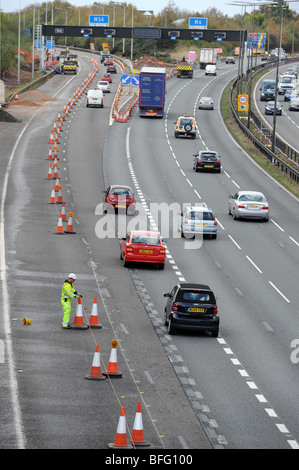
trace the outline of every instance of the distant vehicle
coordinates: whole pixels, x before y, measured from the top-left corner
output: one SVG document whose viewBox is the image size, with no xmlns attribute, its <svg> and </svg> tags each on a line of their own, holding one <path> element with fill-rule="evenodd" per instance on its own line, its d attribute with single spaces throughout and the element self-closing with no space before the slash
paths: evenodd
<svg viewBox="0 0 299 470">
<path fill-rule="evenodd" d="M 287 89 L 295 89 L 295 82 L 294 78 L 295 77 L 283 75 L 285 76 L 280 77 L 278 84 L 278 94 L 284 94 Z"/>
<path fill-rule="evenodd" d="M 110 73 L 104 73 L 101 78 L 101 81 L 109 81 L 107 82 L 112 83 L 112 77 Z"/>
<path fill-rule="evenodd" d="M 115 73 L 116 75 L 117 71 L 116 66 L 114 65 L 108 65 L 107 68 L 107 72 L 111 73 Z"/>
<path fill-rule="evenodd" d="M 260 90 L 260 100 L 262 101 L 266 101 L 275 99 L 276 87 L 276 81 L 274 80 L 263 79 L 262 84 Z"/>
<path fill-rule="evenodd" d="M 213 111 L 213 98 L 209 97 L 201 97 L 199 101 L 199 104 L 198 109 L 212 109 Z"/>
<path fill-rule="evenodd" d="M 163 270 L 165 265 L 166 253 L 164 242 L 158 232 L 150 231 L 132 230 L 122 239 L 120 247 L 120 257 L 123 261 L 124 266 L 127 267 L 131 262 L 156 264 L 159 269 Z"/>
<path fill-rule="evenodd" d="M 262 53 L 260 57 L 261 61 L 268 61 L 268 54 L 264 53 L 263 55 Z"/>
<path fill-rule="evenodd" d="M 297 96 L 296 98 L 292 98 L 290 102 L 289 103 L 289 110 L 292 111 L 299 111 L 299 99 Z"/>
<path fill-rule="evenodd" d="M 99 81 L 97 85 L 97 89 L 101 90 L 105 93 L 110 93 L 110 86 L 108 82 L 106 81 Z"/>
<path fill-rule="evenodd" d="M 106 58 L 104 61 L 104 66 L 113 65 L 113 60 L 110 58 Z"/>
<path fill-rule="evenodd" d="M 99 107 L 103 108 L 104 104 L 103 103 L 103 91 L 101 90 L 96 89 L 94 90 L 88 90 L 87 95 L 86 107 Z"/>
<path fill-rule="evenodd" d="M 188 64 L 186 61 L 182 61 L 180 65 L 177 66 L 176 70 L 177 78 L 193 78 L 193 69 L 192 65 Z"/>
<path fill-rule="evenodd" d="M 182 136 L 183 137 L 189 137 L 189 136 L 194 139 L 196 138 L 197 127 L 196 123 L 195 118 L 190 116 L 190 115 L 185 114 L 187 115 L 180 116 L 178 117 L 176 122 L 175 123 L 174 136 L 177 138 Z"/>
<path fill-rule="evenodd" d="M 193 168 L 196 172 L 205 170 L 206 171 L 215 171 L 219 173 L 221 172 L 221 161 L 220 157 L 217 152 L 213 151 L 201 151 L 194 155 L 193 156 Z"/>
<path fill-rule="evenodd" d="M 199 64 L 201 69 L 205 69 L 208 64 L 213 64 L 215 65 L 217 61 L 217 49 L 209 48 L 201 48 L 199 51 Z"/>
<path fill-rule="evenodd" d="M 239 191 L 233 195 L 229 195 L 229 214 L 232 215 L 234 220 L 239 218 L 258 219 L 262 219 L 267 222 L 269 219 L 269 207 L 267 199 L 263 193 L 254 191 Z"/>
<path fill-rule="evenodd" d="M 157 117 L 162 118 L 164 114 L 164 110 L 166 89 L 166 68 L 154 67 L 142 67 L 139 76 L 140 77 L 139 84 L 139 117 Z"/>
<path fill-rule="evenodd" d="M 269 101 L 265 106 L 265 114 L 268 115 L 274 115 L 275 103 L 275 101 Z M 282 115 L 282 105 L 278 102 L 277 101 L 276 108 L 276 115 Z"/>
<path fill-rule="evenodd" d="M 299 96 L 299 92 L 297 90 L 289 89 L 290 90 L 286 90 L 284 97 L 284 101 L 290 101 L 291 99 L 296 98 Z"/>
<path fill-rule="evenodd" d="M 227 57 L 226 60 L 226 64 L 233 63 L 231 64 L 235 64 L 235 58 L 233 57 Z"/>
<path fill-rule="evenodd" d="M 206 66 L 205 71 L 205 75 L 215 75 L 216 77 L 217 73 L 217 70 L 216 65 L 210 65 L 210 64 Z"/>
<path fill-rule="evenodd" d="M 296 80 L 298 77 L 298 66 L 296 65 L 291 65 L 287 70 L 287 72 L 286 73 L 291 76 L 293 76 Z"/>
<path fill-rule="evenodd" d="M 183 238 L 187 235 L 191 235 L 194 237 L 199 234 L 204 235 L 208 235 L 215 240 L 217 237 L 217 223 L 216 219 L 213 215 L 212 210 L 206 207 L 195 206 L 191 206 L 185 208 L 181 214 L 181 235 Z"/>
<path fill-rule="evenodd" d="M 104 193 L 104 199 L 105 211 L 110 208 L 113 208 L 116 212 L 120 209 L 124 209 L 131 214 L 135 214 L 136 203 L 135 196 L 132 190 L 129 186 L 123 185 L 110 185 Z"/>
<path fill-rule="evenodd" d="M 62 65 L 61 64 L 61 69 L 63 73 L 64 74 L 68 74 L 70 73 L 77 74 L 77 62 L 73 60 L 71 60 L 65 59 Z"/>
<path fill-rule="evenodd" d="M 164 310 L 164 322 L 168 332 L 171 336 L 179 330 L 208 331 L 213 337 L 217 337 L 219 333 L 219 320 L 217 303 L 215 295 L 208 285 L 191 283 L 181 283 L 175 285 L 170 292 L 163 295 L 167 300 Z"/>
</svg>

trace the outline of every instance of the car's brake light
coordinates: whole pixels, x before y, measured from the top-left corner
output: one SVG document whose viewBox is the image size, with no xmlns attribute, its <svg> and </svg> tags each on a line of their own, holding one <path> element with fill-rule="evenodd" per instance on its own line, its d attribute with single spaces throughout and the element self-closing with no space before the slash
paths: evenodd
<svg viewBox="0 0 299 470">
<path fill-rule="evenodd" d="M 217 221 L 215 217 L 214 222 L 214 226 L 218 225 L 217 224 Z"/>
<path fill-rule="evenodd" d="M 197 160 L 198 161 L 202 161 L 202 159 L 198 157 Z"/>
<path fill-rule="evenodd" d="M 174 311 L 178 311 L 178 304 L 179 306 L 178 302 L 175 302 L 172 307 L 173 312 Z"/>
<path fill-rule="evenodd" d="M 126 251 L 132 252 L 134 250 L 130 247 L 126 247 Z"/>
<path fill-rule="evenodd" d="M 185 224 L 188 224 L 188 217 L 185 217 Z"/>
<path fill-rule="evenodd" d="M 165 249 L 163 248 L 161 248 L 160 251 L 161 254 L 164 254 L 165 253 Z"/>
<path fill-rule="evenodd" d="M 268 210 L 268 206 L 264 206 L 263 205 L 262 210 Z"/>
<path fill-rule="evenodd" d="M 238 205 L 238 209 L 239 208 L 245 209 L 245 206 L 243 205 Z"/>
<path fill-rule="evenodd" d="M 214 305 L 214 313 L 215 315 L 218 314 L 218 309 L 217 305 L 218 304 Z"/>
</svg>

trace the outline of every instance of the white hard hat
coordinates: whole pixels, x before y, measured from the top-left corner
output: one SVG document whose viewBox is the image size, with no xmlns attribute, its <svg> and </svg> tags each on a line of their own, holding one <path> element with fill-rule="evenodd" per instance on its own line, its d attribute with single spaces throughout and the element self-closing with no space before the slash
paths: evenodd
<svg viewBox="0 0 299 470">
<path fill-rule="evenodd" d="M 72 273 L 71 272 L 68 276 L 68 278 L 70 278 L 74 280 L 76 280 L 76 274 Z"/>
</svg>

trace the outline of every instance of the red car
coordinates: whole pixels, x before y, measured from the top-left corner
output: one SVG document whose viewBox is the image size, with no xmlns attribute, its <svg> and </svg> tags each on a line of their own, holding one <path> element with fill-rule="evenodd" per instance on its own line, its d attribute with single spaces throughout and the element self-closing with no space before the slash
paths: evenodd
<svg viewBox="0 0 299 470">
<path fill-rule="evenodd" d="M 113 65 L 113 61 L 110 59 L 106 59 L 104 62 L 104 66 L 111 65 Z"/>
<path fill-rule="evenodd" d="M 102 75 L 101 80 L 102 81 L 107 81 L 111 83 L 112 83 L 112 77 L 110 73 L 106 73 Z"/>
<path fill-rule="evenodd" d="M 130 212 L 131 214 L 135 214 L 136 203 L 135 196 L 132 190 L 129 186 L 121 185 L 112 185 L 107 188 L 104 196 L 105 210 L 112 207 L 116 212 L 120 209 L 126 209 L 126 213 Z"/>
<path fill-rule="evenodd" d="M 127 267 L 129 262 L 156 263 L 159 269 L 163 270 L 165 265 L 166 252 L 163 240 L 158 232 L 137 230 L 133 230 L 128 233 L 126 237 L 122 239 L 120 247 L 120 257 L 123 261 L 123 265 Z"/>
</svg>

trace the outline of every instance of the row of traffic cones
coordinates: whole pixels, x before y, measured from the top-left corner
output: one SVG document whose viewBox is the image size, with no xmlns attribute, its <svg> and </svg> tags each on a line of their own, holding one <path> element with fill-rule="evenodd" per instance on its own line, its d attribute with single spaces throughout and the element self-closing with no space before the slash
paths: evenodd
<svg viewBox="0 0 299 470">
<path fill-rule="evenodd" d="M 84 323 L 83 314 L 83 306 L 81 298 L 78 299 L 78 301 L 73 323 L 70 324 L 70 327 L 76 329 L 88 329 L 89 327 L 94 328 L 102 328 L 101 324 L 99 322 L 98 308 L 97 303 L 97 299 L 95 295 L 93 302 L 93 304 L 90 316 L 89 323 L 87 324 Z"/>
</svg>

